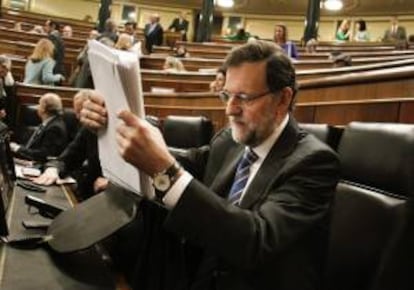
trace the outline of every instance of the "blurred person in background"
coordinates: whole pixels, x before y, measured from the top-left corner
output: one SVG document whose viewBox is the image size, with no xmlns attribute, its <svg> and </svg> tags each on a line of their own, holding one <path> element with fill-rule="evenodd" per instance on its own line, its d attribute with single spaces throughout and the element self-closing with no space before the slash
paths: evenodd
<svg viewBox="0 0 414 290">
<path fill-rule="evenodd" d="M 280 46 L 290 58 L 296 59 L 299 57 L 297 49 L 295 44 L 292 42 L 288 40 L 288 34 L 287 27 L 283 24 L 278 24 L 275 26 L 274 33 L 274 42 Z"/>
</svg>

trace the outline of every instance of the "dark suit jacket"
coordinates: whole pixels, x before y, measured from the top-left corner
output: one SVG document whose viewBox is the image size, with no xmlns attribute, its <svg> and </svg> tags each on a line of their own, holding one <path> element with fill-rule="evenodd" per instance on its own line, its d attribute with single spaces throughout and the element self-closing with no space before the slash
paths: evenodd
<svg viewBox="0 0 414 290">
<path fill-rule="evenodd" d="M 398 26 L 395 34 L 392 33 L 391 28 L 386 30 L 383 37 L 383 41 L 388 42 L 401 41 L 405 41 L 407 37 L 406 34 L 406 30 L 404 27 L 400 26 Z"/>
<path fill-rule="evenodd" d="M 48 156 L 59 156 L 62 151 L 63 151 L 67 144 L 67 132 L 66 125 L 63 120 L 61 116 L 56 116 L 46 124 L 46 125 L 36 136 L 32 143 L 29 147 L 25 146 L 21 146 L 16 153 L 18 157 L 31 160 L 40 161 L 45 162 Z"/>
<path fill-rule="evenodd" d="M 53 166 L 58 168 L 60 176 L 64 177 L 75 172 L 74 176 L 77 180 L 78 184 L 78 189 L 77 189 L 80 198 L 86 198 L 92 196 L 94 193 L 93 188 L 93 184 L 96 179 L 102 175 L 102 171 L 99 160 L 97 138 L 96 134 L 83 127 L 81 127 L 78 131 L 74 139 L 66 148 L 58 158 L 48 163 L 47 166 Z"/>
<path fill-rule="evenodd" d="M 53 43 L 55 48 L 53 58 L 56 62 L 53 72 L 55 74 L 60 74 L 65 75 L 64 59 L 65 53 L 65 48 L 63 40 L 58 31 L 54 31 L 48 35 L 48 39 Z"/>
<path fill-rule="evenodd" d="M 213 141 L 206 172 L 204 184 L 196 180 L 192 181 L 166 220 L 167 229 L 185 238 L 189 243 L 200 246 L 206 253 L 191 289 L 235 289 L 239 290 L 256 289 L 264 290 L 269 289 L 287 290 L 300 289 L 318 289 L 321 285 L 328 238 L 329 214 L 335 186 L 339 178 L 339 164 L 335 153 L 329 148 L 314 137 L 300 130 L 292 119 L 264 161 L 244 196 L 239 207 L 228 204 L 226 198 L 232 183 L 238 161 L 243 154 L 244 146 L 235 143 L 231 137 L 231 131 L 227 130 L 218 135 Z"/>
<path fill-rule="evenodd" d="M 145 41 L 145 46 L 148 52 L 151 53 L 152 51 L 152 46 L 155 45 L 162 45 L 163 41 L 163 30 L 162 26 L 158 23 L 152 31 L 149 31 L 151 26 L 150 24 L 146 24 L 144 29 Z"/>
<path fill-rule="evenodd" d="M 172 29 L 174 28 L 176 32 L 183 32 L 182 35 L 182 40 L 186 42 L 187 38 L 186 34 L 188 30 L 189 22 L 186 20 L 184 18 L 182 22 L 180 22 L 180 18 L 175 18 L 171 24 L 168 29 Z"/>
<path fill-rule="evenodd" d="M 261 289 L 295 290 L 316 289 L 321 286 L 328 236 L 330 208 L 334 190 L 339 177 L 339 164 L 336 154 L 327 146 L 298 128 L 295 121 L 291 119 L 278 141 L 271 150 L 248 189 L 239 207 L 228 204 L 226 198 L 233 180 L 237 164 L 243 153 L 244 146 L 235 143 L 232 139 L 230 130 L 224 130 L 213 139 L 205 173 L 204 184 L 194 179 L 188 186 L 175 207 L 170 213 L 155 210 L 157 205 L 143 206 L 141 213 L 143 224 L 137 236 L 139 248 L 139 258 L 136 264 L 134 289 L 155 290 L 175 290 L 181 289 L 207 290 L 219 289 L 228 290 Z"/>
</svg>

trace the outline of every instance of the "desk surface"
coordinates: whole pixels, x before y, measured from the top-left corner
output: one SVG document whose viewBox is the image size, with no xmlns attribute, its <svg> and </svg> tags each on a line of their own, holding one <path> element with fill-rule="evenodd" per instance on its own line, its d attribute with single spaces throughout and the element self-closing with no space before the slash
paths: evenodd
<svg viewBox="0 0 414 290">
<path fill-rule="evenodd" d="M 116 289 L 114 275 L 104 262 L 103 257 L 96 248 L 70 254 L 58 254 L 46 246 L 35 249 L 28 250 L 11 248 L 10 246 L 2 244 L 0 247 L 0 289 L 5 290 L 47 290 L 51 289 L 56 290 L 62 289 L 67 290 L 88 290 L 97 289 L 101 290 L 112 289 Z M 7 216 L 9 228 L 10 236 L 26 236 L 31 233 L 42 233 L 37 230 L 28 230 L 23 227 L 21 223 L 23 219 L 42 219 L 41 215 L 29 213 L 28 208 L 23 201 L 26 194 L 30 194 L 56 203 L 65 207 L 71 206 L 66 190 L 63 187 L 53 186 L 48 188 L 48 192 L 43 193 L 30 192 L 19 187 L 15 187 L 8 210 Z"/>
</svg>

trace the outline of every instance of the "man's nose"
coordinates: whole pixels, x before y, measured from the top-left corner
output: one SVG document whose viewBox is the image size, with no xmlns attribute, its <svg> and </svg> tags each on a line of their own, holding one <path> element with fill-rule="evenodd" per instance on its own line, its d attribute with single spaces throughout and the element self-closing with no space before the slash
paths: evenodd
<svg viewBox="0 0 414 290">
<path fill-rule="evenodd" d="M 226 111 L 225 109 L 226 115 L 237 115 L 241 114 L 242 110 L 242 109 L 239 102 L 238 102 L 237 98 L 233 97 L 230 97 L 226 104 Z"/>
</svg>

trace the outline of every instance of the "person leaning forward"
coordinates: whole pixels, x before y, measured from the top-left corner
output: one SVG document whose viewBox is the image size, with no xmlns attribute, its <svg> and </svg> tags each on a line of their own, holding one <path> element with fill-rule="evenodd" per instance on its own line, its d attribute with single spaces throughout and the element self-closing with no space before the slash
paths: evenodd
<svg viewBox="0 0 414 290">
<path fill-rule="evenodd" d="M 142 258 L 148 252 L 142 251 L 137 263 L 146 274 L 136 270 L 137 279 L 135 289 L 239 289 L 273 289 L 284 290 L 321 288 L 327 246 L 330 211 L 334 190 L 339 178 L 339 162 L 336 155 L 330 148 L 299 128 L 291 112 L 294 102 L 296 90 L 295 70 L 290 60 L 277 45 L 262 40 L 243 45 L 232 50 L 225 60 L 227 74 L 224 90 L 219 93 L 226 106 L 225 112 L 229 119 L 230 127 L 222 130 L 211 140 L 211 149 L 205 167 L 204 181 L 200 181 L 178 166 L 174 157 L 170 154 L 159 130 L 127 111 L 120 112 L 118 116 L 123 122 L 117 130 L 118 149 L 125 161 L 153 177 L 158 199 L 148 201 L 149 206 L 161 203 L 166 211 L 163 217 L 149 220 L 144 211 L 142 219 L 147 226 L 158 222 L 159 237 L 171 234 L 178 241 L 185 241 L 188 248 L 201 250 L 202 254 L 197 263 L 180 266 L 195 271 L 194 275 L 189 275 L 185 284 L 176 287 L 179 276 L 149 284 L 145 277 L 165 277 L 167 271 L 177 271 L 173 260 L 151 268 L 145 261 L 154 263 L 154 259 Z M 102 97 L 95 96 L 85 103 L 81 115 L 81 121 L 90 128 L 101 128 L 106 122 L 106 112 Z M 145 244 L 150 253 L 159 253 L 164 242 L 144 235 L 139 237 L 141 244 Z M 160 172 L 169 172 L 172 187 L 162 188 L 157 182 Z"/>
</svg>

